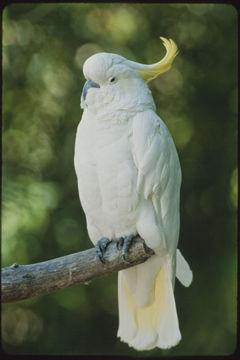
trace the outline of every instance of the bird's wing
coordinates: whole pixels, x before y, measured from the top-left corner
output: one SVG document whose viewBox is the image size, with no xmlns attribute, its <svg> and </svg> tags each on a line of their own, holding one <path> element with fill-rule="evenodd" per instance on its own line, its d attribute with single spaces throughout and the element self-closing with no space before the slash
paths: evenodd
<svg viewBox="0 0 240 360">
<path fill-rule="evenodd" d="M 148 110 L 137 115 L 133 121 L 132 151 L 135 164 L 138 170 L 137 187 L 137 192 L 143 195 L 145 199 L 151 199 L 155 212 L 157 221 L 164 227 L 169 245 L 174 251 L 177 245 L 179 230 L 179 197 L 181 181 L 181 171 L 178 157 L 174 143 L 170 134 L 166 126 L 154 111 Z"/>
</svg>

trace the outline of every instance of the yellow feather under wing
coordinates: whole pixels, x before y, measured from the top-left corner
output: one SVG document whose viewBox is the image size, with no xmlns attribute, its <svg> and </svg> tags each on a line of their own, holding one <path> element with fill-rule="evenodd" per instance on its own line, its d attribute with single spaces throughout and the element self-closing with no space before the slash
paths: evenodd
<svg viewBox="0 0 240 360">
<path fill-rule="evenodd" d="M 151 305 L 141 307 L 137 305 L 133 295 L 123 274 L 125 273 L 119 274 L 119 313 L 120 321 L 118 335 L 122 341 L 126 342 L 137 350 L 149 350 L 157 346 L 164 349 L 176 345 L 181 339 L 178 322 L 174 297 L 170 275 L 166 264 L 162 267 L 155 280 L 154 299 Z"/>
</svg>

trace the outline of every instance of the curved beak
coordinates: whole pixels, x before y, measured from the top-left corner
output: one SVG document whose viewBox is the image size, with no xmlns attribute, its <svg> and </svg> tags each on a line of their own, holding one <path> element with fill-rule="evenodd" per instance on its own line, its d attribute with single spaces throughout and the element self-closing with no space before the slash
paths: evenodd
<svg viewBox="0 0 240 360">
<path fill-rule="evenodd" d="M 90 80 L 87 80 L 85 83 L 83 88 L 81 98 L 82 96 L 83 100 L 85 100 L 87 95 L 87 92 L 89 88 L 100 88 L 100 86 L 96 83 Z"/>
</svg>

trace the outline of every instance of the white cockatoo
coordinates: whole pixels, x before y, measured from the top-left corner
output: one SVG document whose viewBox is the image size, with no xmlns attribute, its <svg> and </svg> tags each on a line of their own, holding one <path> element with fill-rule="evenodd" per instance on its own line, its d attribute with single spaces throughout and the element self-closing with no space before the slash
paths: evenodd
<svg viewBox="0 0 240 360">
<path fill-rule="evenodd" d="M 111 240 L 117 240 L 122 249 L 123 260 L 127 263 L 127 252 L 134 236 L 139 235 L 155 253 L 150 259 L 143 263 L 119 272 L 118 285 L 119 319 L 118 337 L 137 350 L 149 350 L 155 347 L 166 349 L 176 345 L 181 339 L 173 289 L 176 276 L 184 286 L 189 286 L 192 280 L 192 273 L 186 261 L 177 248 L 179 233 L 179 203 L 181 179 L 181 171 L 178 157 L 173 140 L 165 124 L 156 113 L 156 107 L 146 82 L 169 70 L 178 50 L 173 40 L 161 37 L 167 53 L 162 60 L 152 65 L 146 65 L 128 60 L 116 54 L 108 53 L 97 53 L 86 60 L 83 67 L 83 72 L 86 79 L 81 98 L 81 106 L 84 111 L 77 130 L 74 161 L 78 182 L 79 195 L 86 217 L 88 233 L 101 261 L 104 261 L 104 251 Z"/>
</svg>

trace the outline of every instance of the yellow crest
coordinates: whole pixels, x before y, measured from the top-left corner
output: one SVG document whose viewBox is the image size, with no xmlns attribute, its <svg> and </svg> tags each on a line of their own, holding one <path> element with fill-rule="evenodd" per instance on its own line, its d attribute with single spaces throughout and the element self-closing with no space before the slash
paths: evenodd
<svg viewBox="0 0 240 360">
<path fill-rule="evenodd" d="M 155 78 L 159 75 L 165 72 L 170 69 L 172 63 L 175 57 L 178 53 L 178 48 L 175 42 L 171 39 L 167 39 L 163 37 L 160 37 L 166 49 L 166 53 L 163 59 L 156 63 L 151 65 L 143 65 L 143 63 L 140 69 L 138 65 L 135 69 L 141 76 L 146 82 L 147 82 Z"/>
</svg>

